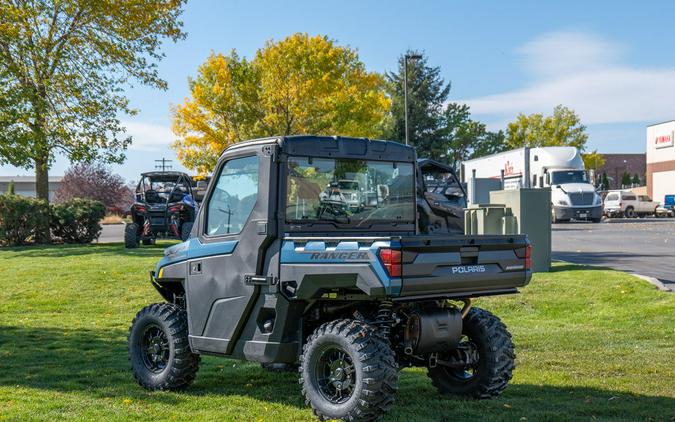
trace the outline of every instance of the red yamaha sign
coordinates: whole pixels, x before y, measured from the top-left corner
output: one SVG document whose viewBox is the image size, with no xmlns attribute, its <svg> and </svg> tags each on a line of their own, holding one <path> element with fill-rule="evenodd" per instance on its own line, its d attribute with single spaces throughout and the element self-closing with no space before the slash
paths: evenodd
<svg viewBox="0 0 675 422">
<path fill-rule="evenodd" d="M 658 148 L 672 147 L 674 143 L 675 135 L 675 133 L 671 133 L 669 134 L 657 136 L 655 138 L 655 147 Z"/>
</svg>

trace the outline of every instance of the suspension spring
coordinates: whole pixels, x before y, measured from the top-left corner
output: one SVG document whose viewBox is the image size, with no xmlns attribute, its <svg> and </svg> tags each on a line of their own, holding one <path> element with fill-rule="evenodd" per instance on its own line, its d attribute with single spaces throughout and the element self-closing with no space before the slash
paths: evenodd
<svg viewBox="0 0 675 422">
<path fill-rule="evenodd" d="M 392 308 L 393 310 L 393 301 L 386 299 L 380 302 L 375 323 L 379 331 L 380 335 L 388 341 L 389 339 L 390 332 L 393 322 L 394 322 Z"/>
</svg>

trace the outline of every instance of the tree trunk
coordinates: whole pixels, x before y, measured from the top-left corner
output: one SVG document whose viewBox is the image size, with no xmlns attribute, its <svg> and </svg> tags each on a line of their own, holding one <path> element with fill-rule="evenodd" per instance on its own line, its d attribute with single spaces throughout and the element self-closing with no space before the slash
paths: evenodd
<svg viewBox="0 0 675 422">
<path fill-rule="evenodd" d="M 36 198 L 45 200 L 49 203 L 49 187 L 48 170 L 47 159 L 37 158 L 35 160 L 35 174 L 36 194 Z"/>
</svg>

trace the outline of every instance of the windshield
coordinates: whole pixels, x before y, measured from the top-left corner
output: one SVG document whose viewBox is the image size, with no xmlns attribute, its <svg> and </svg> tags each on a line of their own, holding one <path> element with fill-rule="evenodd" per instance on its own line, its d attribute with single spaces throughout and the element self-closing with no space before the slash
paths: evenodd
<svg viewBox="0 0 675 422">
<path fill-rule="evenodd" d="M 574 183 L 588 183 L 587 179 L 586 172 L 582 170 L 575 170 L 571 171 L 555 171 L 551 173 L 551 185 L 556 185 Z"/>
<path fill-rule="evenodd" d="M 286 221 L 327 221 L 356 226 L 366 226 L 376 222 L 413 222 L 415 215 L 415 205 L 413 167 L 412 163 L 402 163 L 358 160 L 354 159 L 333 159 L 290 157 L 288 163 Z"/>
</svg>

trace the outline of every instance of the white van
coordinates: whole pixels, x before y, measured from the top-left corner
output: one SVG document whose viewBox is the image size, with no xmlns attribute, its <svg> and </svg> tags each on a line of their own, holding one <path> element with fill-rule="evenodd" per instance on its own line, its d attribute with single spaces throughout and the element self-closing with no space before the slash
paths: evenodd
<svg viewBox="0 0 675 422">
<path fill-rule="evenodd" d="M 658 207 L 659 203 L 651 200 L 647 195 L 637 195 L 630 191 L 614 190 L 608 192 L 604 202 L 604 213 L 609 217 L 623 217 L 632 218 L 649 215 L 655 215 Z"/>
</svg>

